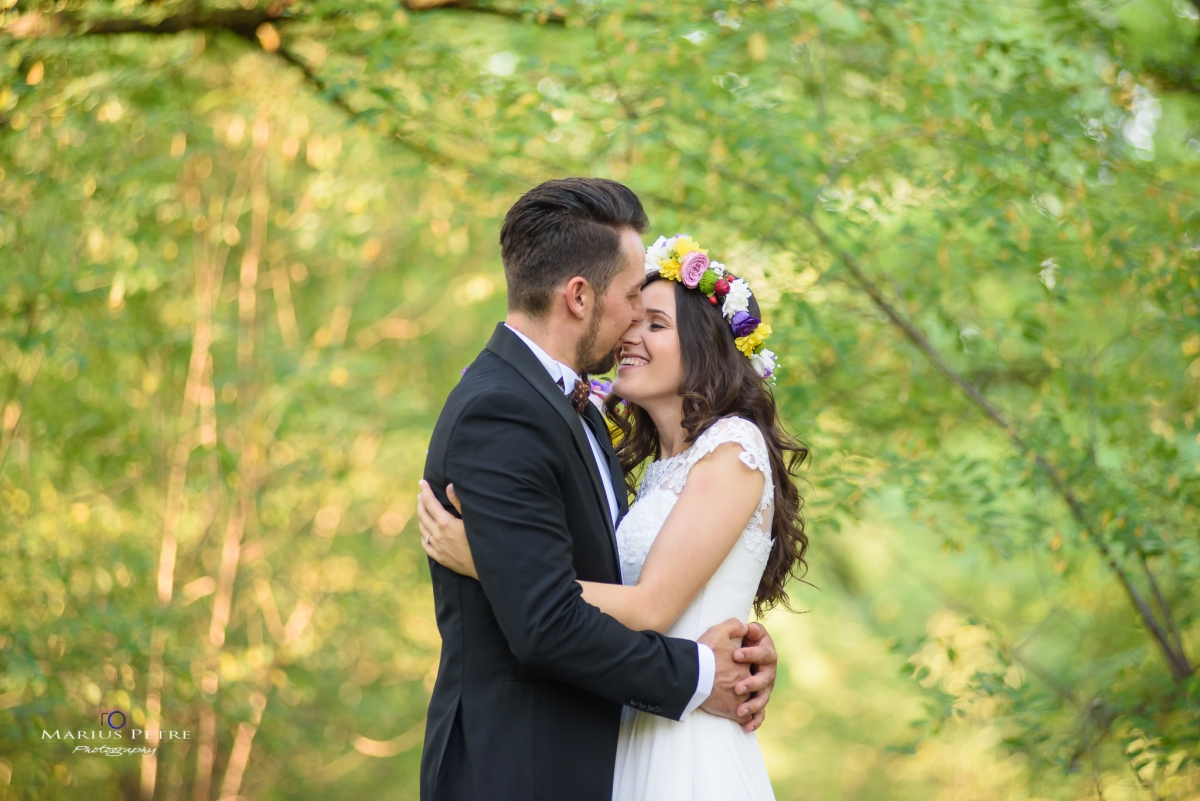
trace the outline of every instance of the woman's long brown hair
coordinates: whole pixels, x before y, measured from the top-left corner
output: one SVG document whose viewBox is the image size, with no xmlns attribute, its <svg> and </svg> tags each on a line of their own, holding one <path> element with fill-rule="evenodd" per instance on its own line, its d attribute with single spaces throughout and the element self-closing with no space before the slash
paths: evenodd
<svg viewBox="0 0 1200 801">
<path fill-rule="evenodd" d="M 808 569 L 804 557 L 808 543 L 802 511 L 803 501 L 793 479 L 810 452 L 806 446 L 783 430 L 771 390 L 735 345 L 733 332 L 716 305 L 712 306 L 705 295 L 672 280 L 675 289 L 677 329 L 680 340 L 684 376 L 680 392 L 683 412 L 682 423 L 689 444 L 722 417 L 737 416 L 756 424 L 766 441 L 774 484 L 772 534 L 774 543 L 753 604 L 758 615 L 778 604 L 788 605 L 786 583 L 790 577 L 801 578 Z M 606 399 L 606 415 L 623 434 L 615 448 L 630 492 L 636 492 L 634 470 L 646 460 L 659 455 L 659 435 L 649 414 L 632 402 L 621 406 L 623 399 L 613 393 Z M 760 318 L 757 302 L 751 297 L 749 313 Z M 657 273 L 650 273 L 644 285 L 661 279 Z"/>
</svg>

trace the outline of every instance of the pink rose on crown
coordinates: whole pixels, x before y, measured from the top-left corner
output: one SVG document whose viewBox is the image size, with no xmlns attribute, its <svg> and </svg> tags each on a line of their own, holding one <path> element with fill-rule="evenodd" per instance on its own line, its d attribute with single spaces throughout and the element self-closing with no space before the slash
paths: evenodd
<svg viewBox="0 0 1200 801">
<path fill-rule="evenodd" d="M 706 255 L 698 251 L 693 251 L 686 254 L 681 261 L 680 276 L 683 284 L 689 288 L 696 288 L 710 262 Z"/>
</svg>

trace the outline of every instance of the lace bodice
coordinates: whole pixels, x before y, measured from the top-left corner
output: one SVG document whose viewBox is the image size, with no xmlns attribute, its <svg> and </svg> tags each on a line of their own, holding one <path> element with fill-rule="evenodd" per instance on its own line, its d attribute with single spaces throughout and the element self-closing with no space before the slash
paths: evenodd
<svg viewBox="0 0 1200 801">
<path fill-rule="evenodd" d="M 770 536 L 773 509 L 774 483 L 765 440 L 756 425 L 740 417 L 726 417 L 718 421 L 700 435 L 689 448 L 670 458 L 654 462 L 646 468 L 635 502 L 617 529 L 623 584 L 636 584 L 643 565 L 656 537 L 676 504 L 693 466 L 721 445 L 732 442 L 741 446 L 740 460 L 749 467 L 763 472 L 765 479 L 762 494 L 754 513 L 727 558 L 703 590 L 667 633 L 672 636 L 695 638 L 710 626 L 733 617 L 746 619 L 774 541 Z"/>
</svg>

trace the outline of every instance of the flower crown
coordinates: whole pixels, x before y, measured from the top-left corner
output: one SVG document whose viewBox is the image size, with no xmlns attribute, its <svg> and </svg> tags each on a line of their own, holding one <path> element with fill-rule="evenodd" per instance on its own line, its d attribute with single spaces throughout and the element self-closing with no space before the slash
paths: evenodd
<svg viewBox="0 0 1200 801">
<path fill-rule="evenodd" d="M 764 380 L 770 378 L 777 366 L 775 355 L 764 347 L 764 343 L 772 332 L 771 326 L 752 316 L 748 310 L 751 291 L 747 283 L 731 273 L 719 262 L 709 260 L 706 250 L 699 247 L 689 235 L 677 234 L 670 238 L 660 236 L 654 244 L 647 248 L 645 266 L 647 274 L 657 272 L 663 278 L 680 282 L 689 288 L 696 289 L 705 295 L 713 306 L 721 304 L 721 310 L 735 337 L 735 345 L 739 351 L 749 358 L 755 370 Z"/>
</svg>

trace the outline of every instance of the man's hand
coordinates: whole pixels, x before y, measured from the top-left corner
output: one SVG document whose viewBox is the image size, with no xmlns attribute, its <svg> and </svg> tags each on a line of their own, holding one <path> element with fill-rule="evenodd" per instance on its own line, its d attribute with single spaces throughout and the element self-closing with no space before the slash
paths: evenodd
<svg viewBox="0 0 1200 801">
<path fill-rule="evenodd" d="M 737 708 L 737 719 L 741 720 L 743 715 L 750 714 L 751 718 L 743 727 L 747 733 L 752 732 L 761 727 L 765 719 L 765 709 L 776 680 L 778 656 L 770 636 L 760 623 L 750 623 L 743 641 L 743 647 L 736 650 L 733 657 L 736 662 L 751 665 L 752 675 L 734 689 L 739 696 L 744 692 L 752 693 L 752 697 Z"/>
<path fill-rule="evenodd" d="M 748 632 L 747 626 L 737 619 L 731 619 L 709 629 L 697 641 L 710 647 L 715 655 L 716 669 L 712 692 L 700 708 L 711 714 L 736 720 L 746 726 L 753 722 L 749 712 L 739 717 L 737 709 L 754 700 L 748 697 L 749 690 L 738 693 L 735 688 L 754 680 L 748 664 L 738 664 L 733 657 L 742 644 L 742 639 Z"/>
</svg>

